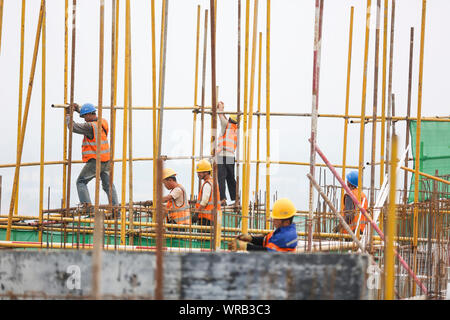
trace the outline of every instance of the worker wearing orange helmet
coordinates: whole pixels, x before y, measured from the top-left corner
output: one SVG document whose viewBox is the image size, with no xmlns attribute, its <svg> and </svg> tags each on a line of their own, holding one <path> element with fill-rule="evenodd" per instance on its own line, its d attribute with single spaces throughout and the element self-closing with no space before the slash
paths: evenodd
<svg viewBox="0 0 450 320">
<path fill-rule="evenodd" d="M 207 159 L 202 159 L 197 163 L 196 168 L 197 176 L 203 181 L 199 192 L 197 201 L 195 206 L 196 208 L 196 212 L 194 216 L 194 221 L 198 221 L 200 225 L 206 225 L 211 226 L 214 219 L 213 212 L 214 207 L 213 194 L 213 185 L 214 181 L 211 175 L 212 169 L 211 163 Z M 220 216 L 221 211 L 221 207 L 220 202 L 217 202 L 217 210 Z M 218 186 L 216 182 L 216 190 L 218 190 Z"/>
<path fill-rule="evenodd" d="M 225 182 L 226 182 L 231 200 L 231 201 L 235 201 L 236 197 L 235 163 L 235 150 L 236 152 L 238 137 L 237 139 L 238 128 L 237 126 L 238 120 L 236 115 L 230 115 L 228 120 L 224 114 L 220 112 L 219 117 L 221 125 L 221 132 L 218 139 L 218 144 L 216 152 L 217 156 L 218 178 L 218 182 L 220 193 L 220 200 L 222 205 L 226 206 L 226 189 Z M 218 104 L 218 110 L 222 112 L 224 111 L 224 103 L 220 101 Z"/>
<path fill-rule="evenodd" d="M 177 182 L 176 173 L 173 169 L 169 168 L 164 168 L 162 176 L 163 180 L 162 181 L 166 189 L 170 191 L 169 194 L 163 197 L 162 201 L 166 203 L 166 215 L 167 223 L 170 223 L 183 225 L 187 225 L 191 224 L 190 211 L 189 205 L 185 189 L 181 184 Z"/>
<path fill-rule="evenodd" d="M 238 235 L 235 240 L 228 243 L 229 250 L 234 251 L 242 250 L 245 251 L 249 251 L 294 252 L 297 246 L 297 232 L 293 219 L 296 212 L 296 209 L 292 201 L 286 198 L 282 198 L 275 202 L 272 210 L 271 217 L 276 230 L 270 233 L 265 236 L 245 234 Z"/>
</svg>

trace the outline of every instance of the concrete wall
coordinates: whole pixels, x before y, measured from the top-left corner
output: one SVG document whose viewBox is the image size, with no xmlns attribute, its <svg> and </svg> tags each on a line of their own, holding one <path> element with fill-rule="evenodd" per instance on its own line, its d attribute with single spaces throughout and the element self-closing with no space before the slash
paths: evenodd
<svg viewBox="0 0 450 320">
<path fill-rule="evenodd" d="M 165 253 L 164 258 L 164 299 L 218 299 L 222 300 L 233 299 L 245 300 L 250 299 L 367 299 L 366 280 L 367 256 L 350 254 L 325 254 L 231 253 Z M 91 294 L 92 266 L 92 251 L 23 251 L 1 250 L 0 255 L 0 298 L 87 298 Z M 155 287 L 155 268 L 156 256 L 152 253 L 124 252 L 104 252 L 102 256 L 102 266 L 101 287 L 105 298 L 136 298 L 153 299 Z"/>
</svg>

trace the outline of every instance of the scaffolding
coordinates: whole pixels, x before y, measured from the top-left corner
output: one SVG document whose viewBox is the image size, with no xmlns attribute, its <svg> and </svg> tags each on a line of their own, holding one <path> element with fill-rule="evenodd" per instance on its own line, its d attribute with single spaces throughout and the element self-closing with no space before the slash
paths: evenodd
<svg viewBox="0 0 450 320">
<path fill-rule="evenodd" d="M 349 115 L 349 102 L 353 41 L 354 8 L 350 6 L 345 114 L 319 114 L 319 86 L 324 0 L 315 0 L 314 51 L 312 106 L 311 113 L 274 112 L 270 105 L 270 52 L 271 0 L 266 0 L 265 43 L 258 29 L 259 1 L 246 0 L 245 5 L 243 100 L 241 96 L 241 20 L 242 2 L 237 0 L 238 17 L 237 94 L 236 111 L 217 111 L 218 89 L 215 72 L 217 0 L 210 0 L 210 8 L 203 11 L 204 21 L 201 29 L 202 9 L 197 5 L 196 24 L 194 102 L 192 106 L 164 106 L 169 0 L 162 0 L 160 60 L 156 61 L 156 24 L 155 1 L 151 0 L 152 86 L 152 106 L 135 106 L 132 101 L 131 20 L 130 0 L 125 0 L 124 104 L 117 105 L 119 25 L 119 0 L 111 0 L 111 94 L 108 106 L 103 102 L 105 3 L 100 1 L 98 116 L 101 122 L 103 111 L 109 110 L 111 122 L 110 142 L 112 159 L 110 175 L 112 183 L 116 163 L 121 171 L 121 203 L 117 206 L 100 204 L 100 157 L 98 153 L 96 165 L 95 203 L 92 208 L 73 206 L 70 198 L 72 165 L 82 162 L 72 158 L 73 108 L 75 100 L 76 27 L 69 28 L 69 10 L 72 10 L 72 26 L 76 26 L 77 0 L 65 1 L 64 60 L 64 103 L 52 103 L 53 110 L 64 110 L 64 125 L 62 161 L 44 161 L 46 97 L 46 39 L 45 0 L 41 1 L 26 99 L 22 110 L 25 4 L 22 0 L 21 49 L 16 164 L 0 164 L 0 168 L 14 168 L 14 179 L 8 215 L 0 215 L 0 247 L 51 249 L 94 249 L 94 283 L 98 282 L 101 250 L 156 251 L 158 271 L 156 298 L 162 298 L 161 288 L 163 251 L 222 251 L 240 233 L 266 234 L 272 231 L 273 225 L 270 218 L 271 206 L 278 196 L 276 191 L 270 189 L 270 164 L 302 166 L 309 167 L 309 201 L 307 210 L 298 210 L 295 218 L 299 239 L 296 252 L 363 252 L 369 254 L 378 274 L 385 276 L 372 292 L 373 298 L 400 299 L 424 294 L 429 298 L 444 298 L 449 257 L 449 232 L 447 215 L 450 211 L 447 188 L 437 190 L 436 182 L 449 186 L 449 176 L 432 175 L 420 172 L 420 121 L 450 122 L 447 116 L 421 117 L 426 0 L 422 0 L 422 22 L 421 26 L 417 117 L 410 117 L 413 61 L 414 31 L 411 27 L 407 116 L 395 116 L 395 96 L 392 90 L 395 8 L 395 0 L 391 1 L 390 45 L 388 65 L 388 1 L 377 0 L 373 115 L 366 114 L 367 76 L 372 0 L 367 0 L 362 103 L 360 115 Z M 195 161 L 204 158 L 213 159 L 213 178 L 217 182 L 217 117 L 221 113 L 238 116 L 238 146 L 236 154 L 237 195 L 235 204 L 223 207 L 221 215 L 217 208 L 219 190 L 213 187 L 215 223 L 211 226 L 169 224 L 163 220 L 161 172 L 166 160 L 191 160 L 190 211 L 195 213 Z M 366 213 L 355 197 L 355 202 L 371 223 L 370 234 L 338 233 L 332 231 L 341 222 L 341 204 L 344 194 L 349 193 L 342 179 L 349 169 L 357 169 L 361 178 L 364 169 L 365 126 L 372 124 L 370 188 L 364 188 L 359 178 L 358 194 L 365 190 L 369 193 L 370 205 Z M 271 117 L 305 117 L 311 119 L 310 162 L 271 160 L 270 145 Z M 164 113 L 181 110 L 193 111 L 192 154 L 172 157 L 162 155 Z M 40 162 L 22 162 L 22 154 L 39 47 L 42 59 L 41 145 Z M 344 121 L 342 163 L 330 164 L 320 149 L 317 139 L 317 118 L 328 118 Z M 40 166 L 39 216 L 26 216 L 17 214 L 20 168 L 28 166 Z M 133 111 L 152 111 L 153 157 L 133 157 Z M 133 164 L 138 161 L 153 161 L 153 201 L 133 201 Z M 44 209 L 44 169 L 50 165 L 62 165 L 62 208 Z M 399 121 L 407 121 L 406 145 L 409 146 L 409 123 L 417 121 L 416 155 L 414 169 L 408 168 L 409 160 L 407 151 L 403 166 L 399 163 L 395 125 Z M 359 157 L 357 166 L 347 164 L 348 128 L 350 124 L 360 125 Z M 381 116 L 377 110 L 381 13 L 383 12 Z M 123 141 L 121 158 L 116 157 L 116 111 L 123 112 Z M 207 105 L 205 99 L 208 32 L 210 37 L 211 83 L 211 104 Z M 414 172 L 414 203 L 406 204 L 407 172 Z M 211 154 L 205 154 L 203 149 L 206 139 L 206 115 L 211 117 Z M 261 131 L 265 116 L 266 158 L 260 159 Z M 201 101 L 198 105 L 201 34 L 203 30 Z M 399 167 L 405 172 L 404 189 L 395 190 Z M 256 159 L 252 159 L 253 122 L 256 116 Z M 381 158 L 376 162 L 377 122 L 381 123 L 379 154 Z M 265 164 L 266 174 L 265 191 L 260 180 L 260 164 Z M 251 164 L 255 164 L 255 191 L 250 190 Z M 265 77 L 266 105 L 263 112 L 261 87 Z M 375 168 L 379 164 L 380 186 L 375 186 Z M 419 193 L 429 193 L 428 201 L 418 202 Z M 375 203 L 385 192 L 392 200 Z M 0 49 L 3 6 L 0 0 Z M 327 183 L 326 170 L 331 170 L 333 183 Z M 266 58 L 265 75 L 262 68 L 264 45 Z M 318 153 L 324 163 L 315 161 Z M 66 123 L 66 115 L 70 115 L 69 128 Z M 400 198 L 404 199 L 404 203 L 395 203 Z M 200 125 L 200 137 L 195 136 Z M 319 195 L 314 206 L 314 194 Z M 72 41 L 69 47 L 69 30 Z M 254 10 L 251 16 L 251 2 Z M 69 48 L 71 56 L 69 69 Z"/>
</svg>

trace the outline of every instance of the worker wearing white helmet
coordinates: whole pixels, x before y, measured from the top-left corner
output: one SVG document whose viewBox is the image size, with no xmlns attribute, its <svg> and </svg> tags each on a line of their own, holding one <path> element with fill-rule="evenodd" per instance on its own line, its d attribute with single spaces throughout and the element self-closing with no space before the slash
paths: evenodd
<svg viewBox="0 0 450 320">
<path fill-rule="evenodd" d="M 176 177 L 177 173 L 173 169 L 169 168 L 164 168 L 162 176 L 163 180 L 162 181 L 166 189 L 170 191 L 169 194 L 163 197 L 162 201 L 166 203 L 167 217 L 166 215 L 167 223 L 188 225 L 191 224 L 190 211 L 187 197 L 186 192 L 183 186 L 179 183 L 177 181 Z"/>
<path fill-rule="evenodd" d="M 228 248 L 232 251 L 236 251 L 240 250 L 249 251 L 266 251 L 289 252 L 294 252 L 297 245 L 297 232 L 293 219 L 296 212 L 296 209 L 293 203 L 287 198 L 282 198 L 275 202 L 272 210 L 271 217 L 276 230 L 270 233 L 265 236 L 245 234 L 238 235 L 234 241 L 228 243 Z"/>
<path fill-rule="evenodd" d="M 231 201 L 235 201 L 236 197 L 235 163 L 235 151 L 237 147 L 237 136 L 238 128 L 237 126 L 238 120 L 236 115 L 230 115 L 228 119 L 226 117 L 223 113 L 219 113 L 219 117 L 221 125 L 221 132 L 218 141 L 218 146 L 216 151 L 218 168 L 218 182 L 220 194 L 220 199 L 222 206 L 226 205 L 226 191 L 225 182 L 226 182 L 231 200 Z M 224 112 L 224 102 L 218 102 L 218 110 Z"/>
</svg>

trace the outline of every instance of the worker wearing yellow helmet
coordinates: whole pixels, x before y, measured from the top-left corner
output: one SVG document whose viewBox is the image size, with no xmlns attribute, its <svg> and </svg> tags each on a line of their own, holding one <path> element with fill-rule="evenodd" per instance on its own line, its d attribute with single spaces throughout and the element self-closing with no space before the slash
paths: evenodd
<svg viewBox="0 0 450 320">
<path fill-rule="evenodd" d="M 233 251 L 241 250 L 248 251 L 266 251 L 289 252 L 295 251 L 297 244 L 297 232 L 293 219 L 296 212 L 296 209 L 292 201 L 286 198 L 282 198 L 275 202 L 272 211 L 271 216 L 275 230 L 265 236 L 244 234 L 238 235 L 235 240 L 234 240 L 228 244 L 228 248 Z"/>
<path fill-rule="evenodd" d="M 197 163 L 196 167 L 196 171 L 199 178 L 203 181 L 199 192 L 197 201 L 195 206 L 196 208 L 196 213 L 193 220 L 198 221 L 200 225 L 212 225 L 212 221 L 214 220 L 213 213 L 214 206 L 213 195 L 213 185 L 214 181 L 211 175 L 212 169 L 211 163 L 207 159 L 202 159 Z M 217 201 L 217 211 L 220 212 L 221 210 L 221 206 L 219 201 Z M 216 190 L 218 190 L 218 186 L 216 182 Z"/>
<path fill-rule="evenodd" d="M 187 225 L 191 224 L 190 211 L 187 195 L 184 187 L 179 183 L 177 181 L 176 177 L 177 173 L 173 169 L 169 168 L 163 168 L 162 181 L 166 189 L 170 191 L 169 194 L 163 197 L 162 201 L 166 203 L 166 214 L 167 223 L 180 224 Z M 176 231 L 179 229 L 171 229 Z"/>
<path fill-rule="evenodd" d="M 219 117 L 221 125 L 221 131 L 218 140 L 218 144 L 216 152 L 217 156 L 218 172 L 218 182 L 220 193 L 220 200 L 222 205 L 226 205 L 226 191 L 225 182 L 226 182 L 231 200 L 231 201 L 235 201 L 236 197 L 235 163 L 235 152 L 237 145 L 238 138 L 237 137 L 238 128 L 237 124 L 238 122 L 237 115 L 230 115 L 228 120 L 224 114 L 220 112 Z M 224 102 L 218 102 L 218 110 L 223 113 L 224 110 Z"/>
</svg>

